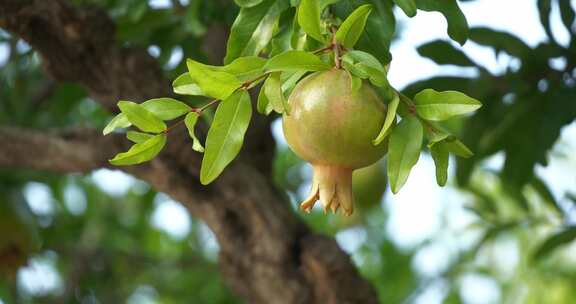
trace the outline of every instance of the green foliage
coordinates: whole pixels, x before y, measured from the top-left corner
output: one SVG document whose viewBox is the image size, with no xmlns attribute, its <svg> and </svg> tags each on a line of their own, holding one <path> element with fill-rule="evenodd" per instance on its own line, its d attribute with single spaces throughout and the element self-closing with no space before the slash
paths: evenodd
<svg viewBox="0 0 576 304">
<path fill-rule="evenodd" d="M 337 41 L 341 43 L 344 47 L 348 48 L 352 48 L 356 44 L 364 30 L 368 17 L 372 10 L 372 6 L 368 4 L 359 7 L 349 15 L 339 27 L 335 35 Z"/>
<path fill-rule="evenodd" d="M 297 18 L 298 16 L 298 22 L 302 29 L 311 37 L 321 42 L 325 42 L 325 39 L 323 35 L 324 30 L 322 29 L 321 12 L 320 2 L 315 0 L 301 0 L 298 9 Z"/>
<path fill-rule="evenodd" d="M 380 132 L 377 137 L 373 141 L 373 145 L 379 145 L 388 136 L 391 126 L 395 123 L 396 119 L 396 115 L 398 107 L 400 100 L 399 95 L 396 93 L 394 97 L 388 106 L 386 117 L 382 128 Z"/>
<path fill-rule="evenodd" d="M 467 41 L 469 29 L 467 21 L 464 15 L 460 9 L 456 0 L 447 0 L 443 1 L 431 0 L 416 0 L 418 8 L 425 11 L 436 11 L 443 14 L 448 24 L 448 35 L 454 40 L 462 45 Z"/>
<path fill-rule="evenodd" d="M 172 84 L 174 93 L 184 95 L 201 96 L 206 95 L 201 89 L 197 83 L 193 80 L 189 73 L 184 73 L 175 79 Z"/>
<path fill-rule="evenodd" d="M 448 176 L 449 152 L 448 148 L 445 143 L 441 142 L 440 143 L 433 145 L 430 149 L 431 154 L 435 164 L 436 170 L 436 179 L 439 186 L 445 186 Z"/>
<path fill-rule="evenodd" d="M 263 68 L 267 61 L 263 58 L 255 56 L 247 56 L 245 57 L 241 57 L 234 60 L 230 63 L 222 67 L 216 67 L 213 69 L 217 71 L 219 70 L 228 73 L 232 74 L 237 77 L 241 81 L 246 81 L 250 80 L 259 76 L 263 73 Z"/>
<path fill-rule="evenodd" d="M 455 116 L 466 114 L 475 111 L 480 108 L 482 104 L 478 100 L 469 97 L 462 93 L 454 91 L 449 91 L 439 92 L 432 89 L 426 89 L 417 94 L 414 98 L 416 110 L 419 116 L 425 119 L 433 121 L 441 121 L 449 119 Z"/>
<path fill-rule="evenodd" d="M 416 1 L 414 0 L 394 0 L 395 4 L 399 6 L 404 12 L 406 15 L 410 17 L 414 17 L 417 13 L 417 8 Z"/>
<path fill-rule="evenodd" d="M 423 129 L 419 120 L 414 116 L 411 115 L 403 118 L 400 122 L 392 131 L 390 135 L 387 167 L 388 169 L 388 177 L 391 187 L 392 193 L 397 193 L 406 181 L 412 168 L 418 161 L 422 144 L 423 134 Z"/>
<path fill-rule="evenodd" d="M 469 158 L 473 156 L 473 152 L 468 149 L 461 141 L 457 139 L 452 136 L 450 136 L 445 139 L 439 142 L 440 143 L 445 146 L 447 150 L 453 153 L 458 156 L 465 158 Z"/>
<path fill-rule="evenodd" d="M 434 133 L 439 133 L 428 121 L 441 121 L 476 110 L 481 106 L 480 102 L 461 93 L 453 91 L 438 92 L 432 89 L 423 90 L 415 96 L 415 102 L 397 92 L 387 81 L 387 68 L 381 62 L 389 63 L 389 57 L 382 55 L 382 50 L 387 50 L 394 32 L 393 2 L 389 0 L 378 3 L 303 0 L 292 5 L 296 6 L 295 12 L 283 1 L 262 0 L 258 1 L 239 1 L 240 11 L 231 29 L 224 66 L 206 65 L 191 59 L 186 60 L 188 71 L 177 77 L 172 84 L 176 94 L 213 97 L 213 101 L 200 108 L 194 109 L 179 101 L 167 97 L 146 101 L 140 106 L 136 104 L 121 105 L 122 113 L 111 121 L 104 131 L 106 135 L 115 129 L 128 127 L 133 124 L 142 131 L 152 133 L 168 132 L 163 120 L 171 120 L 187 114 L 183 120 L 188 129 L 195 151 L 202 152 L 203 148 L 194 132 L 199 115 L 212 105 L 221 101 L 209 131 L 201 171 L 201 183 L 211 183 L 238 154 L 251 116 L 250 96 L 245 92 L 264 80 L 256 105 L 257 112 L 267 115 L 273 112 L 290 116 L 288 98 L 293 88 L 306 73 L 327 70 L 331 68 L 343 68 L 350 73 L 352 91 L 357 91 L 367 79 L 388 105 L 388 112 L 380 132 L 372 144 L 380 144 L 392 133 L 391 150 L 388 167 L 392 189 L 395 194 L 405 182 L 419 155 L 423 133 L 422 122 Z M 424 1 L 395 1 L 410 17 L 416 13 L 416 8 L 442 12 L 449 21 L 449 31 L 452 37 L 462 42 L 463 33 L 467 31 L 467 24 L 459 19 L 461 13 L 456 3 L 446 2 L 441 4 Z M 462 65 L 475 66 L 466 56 L 448 44 L 432 43 L 419 51 L 441 63 L 448 63 L 456 57 Z M 442 137 L 432 139 L 430 147 L 442 140 L 434 149 L 436 155 L 440 150 L 468 156 L 472 153 L 453 136 L 448 133 Z M 143 141 L 142 137 L 129 132 L 128 138 L 137 142 L 136 149 L 153 138 Z M 326 11 L 329 6 L 342 21 L 339 25 Z M 445 172 L 447 165 L 438 160 L 439 172 Z M 446 174 L 439 174 L 439 184 L 446 184 Z M 403 122 L 395 126 L 397 113 L 404 117 Z M 268 59 L 260 57 L 263 52 L 273 56 Z M 444 53 L 445 58 L 435 57 L 438 52 Z M 127 152 L 119 155 L 125 158 L 131 154 Z M 138 163 L 148 158 L 137 158 Z M 442 154 L 441 159 L 447 159 L 447 155 Z"/>
<path fill-rule="evenodd" d="M 200 152 L 204 152 L 204 148 L 201 143 L 200 141 L 195 134 L 195 127 L 199 117 L 199 114 L 195 112 L 191 112 L 186 115 L 185 120 L 185 124 L 187 128 L 189 135 L 193 141 L 192 149 L 195 151 Z"/>
<path fill-rule="evenodd" d="M 252 115 L 252 109 L 249 94 L 240 90 L 221 102 L 216 111 L 213 123 L 208 133 L 206 141 L 206 147 L 202 163 L 200 174 L 200 182 L 205 185 L 211 182 L 220 175 L 224 169 L 236 156 L 239 152 Z"/>
<path fill-rule="evenodd" d="M 358 7 L 364 4 L 372 4 L 374 9 L 367 19 L 364 32 L 360 39 L 356 45 L 356 49 L 372 54 L 380 61 L 387 64 L 391 61 L 391 56 L 389 52 L 389 47 L 395 32 L 395 26 L 396 22 L 393 12 L 393 3 L 389 0 L 376 0 L 370 1 L 354 0 L 348 1 L 340 1 L 334 5 L 334 12 L 339 18 L 344 19 L 354 11 Z"/>
<path fill-rule="evenodd" d="M 174 99 L 170 98 L 157 98 L 143 102 L 142 106 L 156 117 L 162 120 L 171 120 L 181 116 L 187 113 L 191 110 L 191 107 L 184 103 Z"/>
<path fill-rule="evenodd" d="M 119 101 L 118 106 L 122 112 L 127 118 L 129 122 L 145 132 L 158 133 L 165 131 L 167 127 L 165 123 L 153 113 L 142 106 L 136 103 L 127 101 Z"/>
<path fill-rule="evenodd" d="M 361 78 L 369 79 L 372 84 L 380 87 L 389 86 L 386 76 L 386 71 L 380 62 L 375 57 L 368 53 L 354 50 L 346 53 L 342 58 L 343 63 L 345 68 L 349 70 L 354 75 Z"/>
<path fill-rule="evenodd" d="M 133 165 L 142 163 L 150 160 L 156 156 L 160 152 L 164 146 L 166 142 L 166 134 L 160 134 L 151 137 L 134 145 L 126 152 L 120 153 L 110 160 L 110 164 L 118 166 L 123 165 Z M 133 135 L 130 137 L 134 138 Z"/>
<path fill-rule="evenodd" d="M 271 39 L 275 28 L 282 12 L 288 8 L 288 1 L 264 0 L 257 5 L 249 7 L 242 7 L 231 28 L 230 36 L 228 40 L 226 55 L 223 62 L 228 63 L 239 57 L 257 55 L 264 49 Z"/>
<path fill-rule="evenodd" d="M 470 39 L 476 43 L 493 48 L 496 53 L 504 51 L 510 55 L 519 58 L 524 58 L 531 52 L 530 47 L 520 39 L 512 34 L 483 27 L 478 27 L 470 29 Z"/>
<path fill-rule="evenodd" d="M 351 83 L 350 82 L 352 92 L 357 92 L 361 89 L 362 85 L 362 79 L 354 75 L 350 75 Z"/>
<path fill-rule="evenodd" d="M 287 102 L 282 91 L 280 76 L 280 72 L 275 72 L 270 75 L 267 79 L 262 88 L 266 97 L 266 99 L 270 104 L 273 110 L 278 113 L 282 113 L 286 112 L 288 115 L 289 111 Z"/>
<path fill-rule="evenodd" d="M 134 131 L 128 131 L 126 134 L 128 140 L 129 140 L 135 143 L 141 143 L 153 137 L 154 137 L 154 135 L 140 132 Z"/>
<path fill-rule="evenodd" d="M 234 0 L 234 1 L 238 6 L 242 7 L 246 7 L 246 8 L 255 6 L 261 3 L 264 0 Z"/>
<path fill-rule="evenodd" d="M 542 243 L 535 252 L 533 257 L 537 260 L 542 258 L 546 256 L 551 252 L 559 247 L 570 243 L 576 239 L 576 227 L 567 227 L 567 228 L 551 236 Z"/>
<path fill-rule="evenodd" d="M 241 57 L 234 60 L 227 65 L 221 67 L 215 66 L 202 65 L 201 68 L 208 69 L 214 72 L 221 72 L 233 75 L 240 81 L 246 81 L 261 75 L 263 67 L 266 62 L 264 58 L 253 56 L 248 56 L 246 57 Z M 176 94 L 186 95 L 201 96 L 208 95 L 200 87 L 197 81 L 193 79 L 190 73 L 186 72 L 177 77 L 173 82 L 172 86 Z M 223 76 L 229 78 L 231 76 Z"/>
<path fill-rule="evenodd" d="M 353 0 L 349 1 L 319 1 L 320 41 L 305 33 L 297 20 L 298 1 L 238 0 L 240 14 L 232 1 L 190 1 L 183 9 L 150 7 L 146 1 L 73 0 L 78 3 L 101 7 L 116 20 L 118 44 L 140 47 L 157 46 L 161 51 L 157 59 L 168 77 L 174 79 L 174 92 L 183 96 L 184 105 L 172 102 L 174 109 L 164 116 L 164 106 L 153 108 L 147 100 L 140 105 L 159 120 L 182 119 L 190 134 L 193 149 L 200 150 L 211 111 L 187 106 L 207 103 L 200 96 L 210 96 L 186 68 L 185 59 L 174 65 L 166 65 L 176 47 L 199 62 L 216 62 L 219 50 L 202 48 L 207 28 L 232 25 L 224 66 L 200 65 L 208 75 L 218 72 L 234 76 L 240 84 L 231 94 L 246 94 L 242 84 L 263 76 L 248 86 L 253 87 L 265 79 L 279 82 L 284 101 L 302 77 L 311 70 L 286 67 L 303 63 L 298 60 L 284 62 L 273 78 L 264 67 L 270 58 L 296 50 L 312 55 L 323 69 L 333 68 L 333 51 L 313 53 L 329 44 L 329 27 L 338 25 L 362 5 L 373 5 L 357 44 L 343 53 L 342 67 L 352 73 L 354 86 L 371 83 L 383 96 L 390 110 L 383 128 L 383 140 L 401 126 L 393 124 L 397 115 L 422 125 L 432 157 L 436 164 L 436 180 L 441 185 L 447 182 L 448 154 L 460 156 L 455 163 L 460 191 L 468 192 L 464 201 L 471 228 L 481 237 L 479 241 L 454 253 L 444 273 L 423 278 L 413 268 L 415 259 L 433 239 L 426 240 L 421 246 L 400 248 L 382 228 L 388 225 L 387 213 L 378 203 L 369 212 L 347 220 L 313 213 L 303 218 L 315 231 L 334 235 L 343 231 L 362 231 L 366 239 L 352 254 L 362 275 L 374 283 L 383 303 L 410 303 L 429 283 L 440 282 L 447 285 L 445 303 L 461 303 L 459 293 L 462 275 L 477 273 L 496 280 L 503 302 L 518 300 L 517 288 L 528 290 L 526 298 L 535 303 L 571 303 L 575 298 L 573 264 L 562 258 L 571 253 L 565 249 L 574 241 L 571 223 L 574 194 L 554 197 L 555 185 L 537 176 L 533 170 L 552 158 L 571 157 L 571 150 L 552 151 L 562 128 L 573 121 L 576 114 L 573 84 L 574 12 L 568 0 L 538 1 L 543 28 L 551 40 L 532 47 L 509 33 L 488 28 L 471 28 L 469 40 L 517 58 L 520 64 L 495 75 L 448 42 L 435 41 L 418 47 L 419 53 L 437 63 L 469 67 L 478 70 L 476 76 L 440 76 L 410 84 L 396 100 L 397 91 L 387 84 L 386 67 L 391 60 L 389 47 L 395 34 L 394 4 L 410 16 L 421 10 L 442 12 L 448 21 L 450 37 L 461 43 L 466 39 L 467 26 L 454 1 Z M 41 303 L 91 301 L 110 303 L 126 302 L 137 286 L 150 285 L 157 291 L 159 302 L 229 303 L 237 303 L 220 279 L 213 258 L 205 256 L 205 239 L 199 231 L 200 222 L 193 220 L 191 234 L 182 240 L 173 240 L 150 225 L 156 193 L 140 182 L 124 194 L 110 195 L 101 191 L 92 176 L 59 176 L 52 173 L 3 170 L 0 174 L 0 208 L 6 201 L 23 203 L 22 190 L 30 180 L 48 184 L 54 196 L 54 216 L 33 215 L 32 221 L 42 238 L 42 249 L 57 257 L 56 270 L 64 280 L 72 278 L 78 261 L 88 259 L 91 265 L 85 268 L 72 295 L 31 295 L 19 289 L 20 302 Z M 84 89 L 74 84 L 55 84 L 52 95 L 40 104 L 34 102 L 39 90 L 52 83 L 41 72 L 36 52 L 18 46 L 6 62 L 1 62 L 0 119 L 1 124 L 44 129 L 78 125 L 102 128 L 111 116 L 91 101 Z M 443 121 L 429 121 L 418 110 L 417 94 L 429 87 L 439 92 L 457 90 L 483 101 L 483 106 L 477 112 Z M 297 197 L 306 178 L 301 161 L 286 147 L 277 145 L 273 179 L 288 199 Z M 514 277 L 502 276 L 497 263 L 477 263 L 492 258 L 492 248 L 503 240 L 512 240 L 520 258 Z M 86 196 L 87 208 L 84 214 L 74 215 L 68 211 L 62 189 L 73 183 Z M 561 19 L 571 36 L 570 46 L 558 45 L 550 27 L 553 6 L 558 4 Z M 126 154 L 154 139 L 162 141 L 165 135 L 140 132 L 136 124 L 125 136 L 136 144 Z M 125 113 L 119 113 L 103 130 L 104 135 L 133 125 Z M 484 161 L 497 154 L 504 155 L 504 168 L 483 169 Z M 274 109 L 261 89 L 256 107 L 260 113 L 270 114 Z M 159 146 L 152 145 L 148 151 L 118 158 L 129 163 L 148 158 Z M 8 283 L 0 281 L 0 298 L 7 303 L 18 302 L 8 292 Z M 18 41 L 0 31 L 0 44 L 6 47 Z M 566 68 L 549 67 L 550 59 L 566 59 Z M 533 254 L 538 263 L 528 264 L 523 261 Z M 370 189 L 382 190 L 386 183 L 380 182 Z M 359 50 L 372 57 L 357 57 Z M 17 231 L 12 225 L 2 231 Z M 0 224 L 11 223 L 3 217 Z"/>
<path fill-rule="evenodd" d="M 239 88 L 242 84 L 238 78 L 232 74 L 227 72 L 215 71 L 204 65 L 188 58 L 187 63 L 190 77 L 200 88 L 207 96 L 222 100 L 227 98 L 235 91 Z"/>
<path fill-rule="evenodd" d="M 461 66 L 468 67 L 475 67 L 476 65 L 470 58 L 461 51 L 456 48 L 449 43 L 445 41 L 433 41 L 417 47 L 418 52 L 421 56 L 429 58 L 438 64 L 448 64 Z M 479 43 L 478 41 L 471 38 L 475 42 Z M 472 38 L 474 36 L 471 34 Z"/>
<path fill-rule="evenodd" d="M 274 111 L 273 105 L 270 101 L 266 95 L 266 81 L 263 86 L 260 90 L 258 95 L 257 104 L 257 109 L 258 113 L 266 115 L 268 115 Z"/>
<path fill-rule="evenodd" d="M 121 113 L 117 115 L 106 125 L 106 126 L 103 130 L 103 135 L 105 135 L 109 134 L 115 130 L 116 129 L 122 128 L 126 128 L 132 125 L 132 124 L 127 118 L 125 114 Z"/>
<path fill-rule="evenodd" d="M 264 68 L 267 72 L 304 70 L 305 71 L 317 71 L 326 70 L 331 67 L 316 56 L 310 53 L 302 51 L 287 51 L 272 58 L 267 62 Z"/>
</svg>

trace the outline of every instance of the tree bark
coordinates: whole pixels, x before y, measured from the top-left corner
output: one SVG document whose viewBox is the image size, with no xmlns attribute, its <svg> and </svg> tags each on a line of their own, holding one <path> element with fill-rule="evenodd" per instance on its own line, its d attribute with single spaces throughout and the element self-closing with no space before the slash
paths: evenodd
<svg viewBox="0 0 576 304">
<path fill-rule="evenodd" d="M 299 219 L 271 182 L 270 167 L 274 146 L 267 121 L 263 119 L 251 124 L 249 139 L 241 156 L 210 186 L 201 186 L 199 182 L 200 156 L 192 151 L 184 129 L 170 135 L 167 146 L 158 158 L 145 165 L 124 167 L 120 169 L 148 182 L 159 191 L 164 192 L 185 205 L 192 215 L 205 221 L 215 234 L 221 248 L 219 266 L 226 282 L 236 293 L 250 303 L 377 303 L 376 293 L 369 283 L 359 275 L 348 257 L 331 238 L 314 234 Z M 94 99 L 107 109 L 114 111 L 118 99 L 142 100 L 171 94 L 169 83 L 154 60 L 144 50 L 118 47 L 114 39 L 114 25 L 106 15 L 96 8 L 72 6 L 63 0 L 0 0 L 0 27 L 25 40 L 41 55 L 46 73 L 57 81 L 73 81 L 83 85 Z M 126 149 L 127 143 L 118 136 L 102 137 L 97 131 L 83 130 L 51 132 L 4 128 L 0 132 L 0 166 L 66 172 L 85 172 L 102 167 L 109 167 L 107 160 L 116 153 Z"/>
</svg>

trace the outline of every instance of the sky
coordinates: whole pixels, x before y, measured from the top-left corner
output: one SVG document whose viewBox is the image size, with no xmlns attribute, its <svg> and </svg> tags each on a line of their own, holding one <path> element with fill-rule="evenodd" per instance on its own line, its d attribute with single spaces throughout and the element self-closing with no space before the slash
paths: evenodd
<svg viewBox="0 0 576 304">
<path fill-rule="evenodd" d="M 387 226 L 382 228 L 400 248 L 414 248 L 433 235 L 435 240 L 421 249 L 416 255 L 413 266 L 423 277 L 432 277 L 442 271 L 459 248 L 473 242 L 478 236 L 471 233 L 458 233 L 473 221 L 473 217 L 463 209 L 462 202 L 467 200 L 465 195 L 451 188 L 439 188 L 435 182 L 434 164 L 429 156 L 423 154 L 401 192 L 395 196 L 388 192 L 384 207 L 391 216 Z M 449 40 L 446 33 L 446 23 L 441 14 L 419 11 L 415 18 L 406 18 L 400 10 L 395 14 L 402 23 L 400 37 L 391 48 L 393 59 L 389 73 L 390 83 L 399 89 L 414 81 L 438 75 L 457 75 L 474 76 L 473 70 L 454 67 L 438 66 L 433 62 L 418 55 L 415 49 L 421 44 L 438 39 Z M 484 26 L 513 33 L 532 46 L 547 39 L 541 27 L 534 0 L 479 0 L 460 3 L 471 27 Z M 156 210 L 151 219 L 151 224 L 176 239 L 180 239 L 190 231 L 192 219 L 181 205 L 164 195 L 155 200 Z M 29 267 L 22 270 L 19 276 L 21 287 L 32 292 L 39 292 L 61 288 L 62 281 L 54 271 L 54 257 L 48 253 L 36 257 Z M 466 302 L 472 304 L 497 303 L 501 296 L 495 282 L 479 274 L 470 274 L 461 279 L 462 295 Z M 104 169 L 93 172 L 90 176 L 103 189 L 112 195 L 121 196 L 132 187 L 147 187 L 143 183 L 121 172 Z M 576 185 L 575 177 L 566 175 L 566 166 L 576 169 L 576 162 L 553 159 L 547 168 L 539 167 L 537 173 L 546 180 L 553 182 L 553 192 L 558 196 L 565 190 Z M 506 55 L 495 56 L 491 49 L 467 42 L 462 49 L 474 60 L 483 64 L 494 74 L 501 73 L 508 66 L 518 64 Z M 51 194 L 43 184 L 31 183 L 25 188 L 25 194 L 33 211 L 39 214 L 49 214 L 54 211 Z M 363 229 L 354 228 L 337 234 L 337 240 L 343 248 L 353 255 L 355 262 L 362 263 L 354 256 L 354 252 L 364 241 L 367 235 Z M 414 303 L 439 304 L 446 293 L 446 284 L 440 281 L 432 284 L 413 299 Z M 86 207 L 86 200 L 72 185 L 66 192 L 68 209 L 74 214 L 81 214 Z M 560 43 L 567 43 L 568 34 L 561 24 L 557 7 L 553 7 L 552 30 Z M 564 128 L 561 140 L 569 145 L 573 152 L 576 148 L 576 123 Z M 513 265 L 519 254 L 513 243 L 504 242 L 498 250 Z M 218 247 L 209 229 L 202 229 L 207 244 L 207 250 L 214 258 Z M 151 287 L 145 286 L 136 291 L 131 303 L 142 303 L 142 297 L 149 297 Z M 487 162 L 487 166 L 500 167 L 503 160 L 502 155 L 497 155 Z M 276 122 L 272 128 L 279 143 L 284 143 L 280 125 Z M 169 6 L 169 0 L 150 0 L 151 4 L 156 7 Z M 5 56 L 5 51 L 0 50 L 0 62 Z M 449 180 L 454 177 L 452 171 Z"/>
</svg>

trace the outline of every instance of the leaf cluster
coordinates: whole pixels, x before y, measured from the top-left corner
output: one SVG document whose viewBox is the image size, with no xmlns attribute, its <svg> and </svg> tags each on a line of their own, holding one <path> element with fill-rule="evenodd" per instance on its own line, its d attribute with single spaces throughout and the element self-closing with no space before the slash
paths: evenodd
<svg viewBox="0 0 576 304">
<path fill-rule="evenodd" d="M 382 22 L 382 6 L 362 2 L 344 18 L 339 14 L 348 7 L 338 1 L 323 1 L 309 0 L 293 1 L 254 0 L 236 2 L 241 8 L 231 29 L 224 66 L 210 66 L 191 59 L 186 60 L 188 71 L 174 79 L 173 86 L 175 94 L 210 97 L 214 99 L 201 108 L 192 108 L 180 101 L 172 99 L 155 99 L 139 104 L 123 101 L 119 102 L 120 112 L 104 130 L 105 135 L 117 128 L 136 127 L 142 132 L 128 132 L 128 138 L 136 143 L 132 148 L 110 160 L 113 165 L 134 165 L 153 159 L 166 143 L 166 135 L 177 123 L 169 127 L 163 122 L 182 116 L 193 142 L 192 149 L 204 153 L 200 175 L 201 182 L 206 185 L 216 179 L 240 151 L 252 114 L 251 100 L 247 91 L 261 84 L 255 109 L 265 116 L 274 113 L 290 115 L 289 95 L 299 81 L 308 74 L 333 68 L 346 70 L 350 74 L 352 90 L 357 90 L 363 85 L 373 85 L 388 105 L 387 117 L 380 133 L 372 142 L 377 145 L 390 138 L 388 165 L 388 174 L 394 194 L 401 188 L 418 159 L 425 132 L 438 169 L 437 179 L 440 186 L 446 183 L 449 152 L 468 158 L 472 154 L 459 140 L 433 123 L 472 112 L 480 107 L 480 102 L 461 93 L 452 91 L 438 92 L 431 89 L 418 93 L 413 101 L 395 90 L 387 80 L 388 61 L 385 56 L 374 55 L 386 50 L 392 36 L 383 37 L 386 47 L 376 50 L 379 46 L 373 43 L 367 48 L 363 40 L 375 40 L 375 22 Z M 455 1 L 447 1 L 442 4 L 426 1 L 395 1 L 410 16 L 415 16 L 416 9 L 441 11 L 450 21 L 449 32 L 454 39 L 464 42 L 467 31 L 467 23 L 457 21 L 460 14 Z M 218 105 L 206 139 L 206 149 L 193 131 L 199 117 L 211 105 Z M 384 27 L 394 32 L 393 24 Z M 393 9 L 391 1 L 385 9 Z M 397 115 L 403 117 L 397 125 Z"/>
</svg>

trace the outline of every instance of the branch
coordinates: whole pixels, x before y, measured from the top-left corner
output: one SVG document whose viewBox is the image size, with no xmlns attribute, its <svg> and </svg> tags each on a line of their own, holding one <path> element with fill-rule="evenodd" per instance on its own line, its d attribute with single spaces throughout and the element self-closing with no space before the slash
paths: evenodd
<svg viewBox="0 0 576 304">
<path fill-rule="evenodd" d="M 119 48 L 114 40 L 115 34 L 114 24 L 101 10 L 94 8 L 77 8 L 61 0 L 2 0 L 0 4 L 0 26 L 29 43 L 43 58 L 44 69 L 57 81 L 71 81 L 79 83 L 86 87 L 92 97 L 109 110 L 115 111 L 118 99 L 142 100 L 171 94 L 169 84 L 154 59 L 143 50 L 128 48 Z"/>
<path fill-rule="evenodd" d="M 115 137 L 104 138 L 94 130 L 83 129 L 79 130 L 55 131 L 49 133 L 15 128 L 0 128 L 0 145 L 2 149 L 0 153 L 0 167 L 15 168 L 24 168 L 51 171 L 63 173 L 78 172 L 85 173 L 95 169 L 107 166 L 107 160 L 120 146 L 119 141 Z"/>
</svg>

